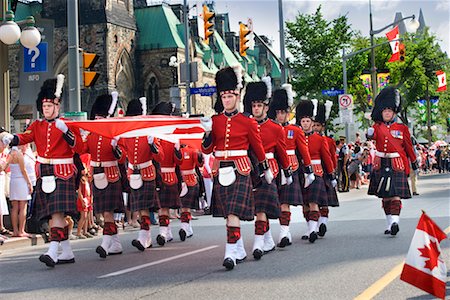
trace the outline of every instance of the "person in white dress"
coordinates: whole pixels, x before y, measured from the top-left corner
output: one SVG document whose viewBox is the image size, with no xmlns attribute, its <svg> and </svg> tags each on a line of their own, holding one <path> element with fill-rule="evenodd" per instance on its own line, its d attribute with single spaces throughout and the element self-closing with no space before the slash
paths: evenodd
<svg viewBox="0 0 450 300">
<path fill-rule="evenodd" d="M 6 169 L 7 158 L 8 154 L 8 150 L 5 146 L 2 141 L 3 136 L 7 134 L 5 131 L 0 134 L 0 238 L 4 239 L 4 235 L 11 235 L 12 233 L 4 227 L 3 216 L 9 215 L 9 211 L 5 193 L 5 186 L 6 174 L 4 170 Z"/>
<path fill-rule="evenodd" d="M 33 190 L 33 186 L 25 166 L 25 160 L 22 151 L 17 147 L 12 147 L 9 157 L 7 161 L 7 166 L 9 165 L 11 173 L 10 186 L 10 200 L 12 205 L 11 214 L 11 222 L 13 226 L 13 236 L 18 237 L 29 237 L 29 234 L 25 232 L 25 227 L 27 208 L 28 200 L 31 200 L 31 195 Z"/>
</svg>

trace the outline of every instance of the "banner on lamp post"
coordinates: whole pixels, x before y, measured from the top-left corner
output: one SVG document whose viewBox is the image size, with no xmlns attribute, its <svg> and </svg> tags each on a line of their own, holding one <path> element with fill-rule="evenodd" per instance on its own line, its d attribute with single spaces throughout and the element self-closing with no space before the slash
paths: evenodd
<svg viewBox="0 0 450 300">
<path fill-rule="evenodd" d="M 392 53 L 391 57 L 388 62 L 394 62 L 400 60 L 400 52 L 399 48 L 400 44 L 399 37 L 399 29 L 397 24 L 391 31 L 390 31 L 386 33 L 386 36 L 390 42 L 390 46 L 392 51 Z"/>
<path fill-rule="evenodd" d="M 436 91 L 440 92 L 442 91 L 446 91 L 447 89 L 446 79 L 446 75 L 444 71 L 440 70 L 436 72 L 436 73 L 438 80 L 438 87 Z"/>
</svg>

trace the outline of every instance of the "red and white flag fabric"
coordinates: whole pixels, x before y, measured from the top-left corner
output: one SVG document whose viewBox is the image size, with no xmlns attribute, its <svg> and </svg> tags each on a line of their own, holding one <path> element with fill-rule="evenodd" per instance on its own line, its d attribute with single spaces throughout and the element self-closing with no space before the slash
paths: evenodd
<svg viewBox="0 0 450 300">
<path fill-rule="evenodd" d="M 435 224 L 433 220 L 423 213 L 420 219 L 414 234 L 406 259 L 401 275 L 400 279 L 425 291 L 439 298 L 445 299 L 446 288 L 447 272 L 445 263 L 441 255 L 440 242 L 448 236 Z"/>
<path fill-rule="evenodd" d="M 442 91 L 446 91 L 447 87 L 446 78 L 446 73 L 444 71 L 440 70 L 436 72 L 436 73 L 438 80 L 438 86 L 437 90 L 438 92 Z"/>
<path fill-rule="evenodd" d="M 204 130 L 198 117 L 194 118 L 189 118 L 173 116 L 151 115 L 153 116 L 120 117 L 82 121 L 65 121 L 72 126 L 110 138 L 125 138 L 143 136 L 153 136 L 173 143 L 178 142 L 187 144 L 199 150 L 204 133 Z"/>
<path fill-rule="evenodd" d="M 395 26 L 394 29 L 386 33 L 386 35 L 388 39 L 390 42 L 392 53 L 391 57 L 388 62 L 392 62 L 397 61 L 400 59 L 399 48 L 400 44 L 399 37 L 399 30 L 398 26 Z"/>
</svg>

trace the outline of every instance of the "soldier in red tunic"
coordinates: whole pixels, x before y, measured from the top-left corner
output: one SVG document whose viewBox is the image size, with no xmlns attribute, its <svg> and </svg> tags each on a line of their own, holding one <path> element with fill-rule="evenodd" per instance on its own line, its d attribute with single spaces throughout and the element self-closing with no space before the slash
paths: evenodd
<svg viewBox="0 0 450 300">
<path fill-rule="evenodd" d="M 301 126 L 305 133 L 306 141 L 309 151 L 315 176 L 314 182 L 303 191 L 303 205 L 304 213 L 307 219 L 308 225 L 308 231 L 307 235 L 310 243 L 314 243 L 318 236 L 316 231 L 318 226 L 318 221 L 320 216 L 319 211 L 319 206 L 327 206 L 327 193 L 323 177 L 328 175 L 334 188 L 337 184 L 333 174 L 333 163 L 329 152 L 328 147 L 324 147 L 324 138 L 317 133 L 313 131 L 313 120 L 317 113 L 317 99 L 311 100 L 301 100 L 296 109 L 296 121 Z"/>
<path fill-rule="evenodd" d="M 288 180 L 283 184 L 292 184 L 293 182 L 289 159 L 286 152 L 285 136 L 283 127 L 278 123 L 268 118 L 267 114 L 269 107 L 269 99 L 271 95 L 272 86 L 270 77 L 264 77 L 261 82 L 249 83 L 246 88 L 246 92 L 244 98 L 244 111 L 251 114 L 258 123 L 261 137 L 266 157 L 269 163 L 270 168 L 275 178 L 276 178 L 279 172 L 279 163 L 281 166 L 284 177 Z M 275 181 L 269 183 L 264 180 L 259 186 L 254 187 L 255 209 L 256 216 L 255 227 L 255 238 L 253 248 L 253 257 L 258 260 L 266 253 L 275 249 L 275 244 L 269 229 L 269 219 L 278 219 L 281 214 L 277 186 Z"/>
<path fill-rule="evenodd" d="M 128 200 L 131 212 L 138 211 L 140 216 L 140 230 L 138 234 L 138 238 L 132 241 L 132 245 L 141 251 L 152 246 L 150 227 L 150 211 L 157 211 L 160 207 L 159 200 L 156 194 L 156 171 L 152 160 L 161 161 L 164 157 L 164 152 L 158 140 L 152 136 L 142 136 L 140 137 L 120 139 L 119 145 L 126 154 L 128 161 L 128 177 L 130 185 L 130 192 Z M 146 98 L 142 96 L 139 100 L 135 99 L 129 102 L 125 116 L 137 116 L 146 114 Z"/>
<path fill-rule="evenodd" d="M 254 200 L 252 190 L 252 184 L 250 176 L 251 164 L 248 152 L 250 146 L 259 163 L 260 171 L 269 184 L 273 180 L 273 176 L 268 165 L 256 121 L 237 111 L 238 104 L 242 87 L 242 68 L 238 66 L 234 68 L 227 67 L 217 72 L 216 77 L 217 92 L 223 108 L 223 112 L 210 118 L 202 118 L 202 125 L 206 131 L 202 145 L 203 151 L 207 154 L 214 152 L 215 160 L 213 167 L 213 174 L 214 180 L 212 206 L 213 216 L 227 218 L 227 241 L 223 266 L 229 269 L 233 269 L 236 263 L 247 258 L 240 231 L 240 220 L 249 221 L 254 219 Z"/>
<path fill-rule="evenodd" d="M 176 168 L 182 163 L 182 156 L 180 150 L 180 142 L 174 143 L 161 139 L 160 143 L 164 153 L 164 157 L 160 162 L 161 185 L 158 193 L 161 207 L 159 211 L 159 234 L 157 237 L 157 241 L 158 245 L 163 246 L 168 242 L 173 240 L 172 230 L 171 230 L 169 214 L 170 209 L 179 209 L 181 205 L 179 185 L 179 180 L 177 175 Z M 155 107 L 152 112 L 153 115 L 172 115 L 175 111 L 175 105 L 170 102 L 160 102 Z M 181 234 L 179 238 L 183 240 L 183 236 Z"/>
<path fill-rule="evenodd" d="M 322 136 L 327 146 L 332 160 L 334 173 L 336 172 L 337 165 L 336 148 L 336 144 L 334 140 L 324 134 L 326 127 L 326 122 L 330 115 L 331 109 L 334 102 L 327 100 L 325 104 L 321 103 L 318 104 L 317 114 L 314 120 L 313 128 L 315 132 Z M 327 230 L 327 225 L 329 214 L 329 207 L 335 207 L 339 206 L 339 203 L 337 195 L 336 188 L 332 186 L 331 180 L 328 176 L 323 177 L 325 184 L 327 192 L 328 198 L 327 205 L 323 205 L 319 207 L 320 216 L 318 223 L 318 231 L 317 233 L 320 237 L 324 236 Z M 322 162 L 322 167 L 325 168 L 324 164 Z"/>
<path fill-rule="evenodd" d="M 398 90 L 392 87 L 385 87 L 376 98 L 374 107 L 371 115 L 372 119 L 375 123 L 368 131 L 367 138 L 375 141 L 376 151 L 368 192 L 369 195 L 375 195 L 382 199 L 382 205 L 385 212 L 387 223 L 387 227 L 384 233 L 394 236 L 399 232 L 399 218 L 402 204 L 400 199 L 406 199 L 411 198 L 407 177 L 410 171 L 409 166 L 409 161 L 412 161 L 412 166 L 414 171 L 418 170 L 417 158 L 414 152 L 408 127 L 397 122 L 396 115 L 401 110 L 401 97 Z"/>
<path fill-rule="evenodd" d="M 13 136 L 9 134 L 3 139 L 3 143 L 13 146 L 35 142 L 38 155 L 36 168 L 37 172 L 36 195 L 35 202 L 38 218 L 51 218 L 51 226 L 50 231 L 51 241 L 47 252 L 38 259 L 49 267 L 53 267 L 57 264 L 68 263 L 73 263 L 75 259 L 68 239 L 69 235 L 68 225 L 65 220 L 65 214 L 75 214 L 77 198 L 75 179 L 77 171 L 73 159 L 74 153 L 81 153 L 83 144 L 79 130 L 70 128 L 63 120 L 59 119 L 60 105 L 62 100 L 61 95 L 64 80 L 64 76 L 60 74 L 56 79 L 46 80 L 41 88 L 36 104 L 39 112 L 43 115 L 44 119 L 34 121 L 24 133 Z M 58 248 L 60 244 L 63 252 L 58 256 Z"/>
<path fill-rule="evenodd" d="M 181 203 L 181 228 L 179 232 L 180 239 L 183 241 L 187 238 L 192 237 L 193 231 L 190 220 L 192 219 L 191 213 L 191 209 L 199 209 L 199 198 L 200 190 L 199 179 L 196 172 L 196 168 L 203 166 L 203 157 L 201 152 L 187 145 L 183 144 L 181 145 L 182 163 L 179 168 L 182 176 L 182 187 L 180 195 Z"/>
<path fill-rule="evenodd" d="M 120 148 L 117 145 L 117 140 L 105 137 L 95 133 L 89 133 L 84 144 L 83 152 L 91 154 L 90 166 L 92 170 L 94 184 L 93 184 L 94 210 L 97 213 L 102 213 L 104 220 L 103 236 L 101 245 L 96 248 L 96 251 L 102 259 L 109 255 L 122 254 L 122 246 L 119 239 L 117 227 L 114 220 L 114 211 L 124 211 L 124 205 L 122 191 L 121 175 L 118 165 L 118 161 L 122 155 Z M 118 96 L 118 92 L 114 92 L 110 95 L 106 94 L 98 96 L 91 110 L 90 119 L 93 120 L 107 118 L 114 115 L 117 103 Z"/>
<path fill-rule="evenodd" d="M 286 144 L 286 151 L 291 165 L 293 176 L 293 183 L 289 185 L 284 184 L 285 180 L 283 172 L 281 173 L 278 182 L 279 199 L 281 204 L 280 231 L 278 247 L 283 248 L 291 244 L 292 240 L 289 228 L 291 218 L 290 205 L 297 206 L 303 204 L 302 190 L 313 182 L 315 178 L 311 165 L 311 160 L 303 130 L 297 125 L 289 123 L 289 117 L 291 109 L 293 105 L 293 93 L 291 84 L 284 84 L 281 89 L 275 90 L 270 106 L 269 112 L 268 116 L 283 125 Z"/>
</svg>

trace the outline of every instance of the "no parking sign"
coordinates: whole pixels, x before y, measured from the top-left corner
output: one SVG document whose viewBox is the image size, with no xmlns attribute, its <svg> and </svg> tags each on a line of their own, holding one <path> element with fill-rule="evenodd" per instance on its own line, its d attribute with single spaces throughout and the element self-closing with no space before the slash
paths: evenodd
<svg viewBox="0 0 450 300">
<path fill-rule="evenodd" d="M 343 94 L 338 96 L 338 100 L 340 108 L 341 109 L 353 109 L 353 96 L 350 94 Z"/>
</svg>

